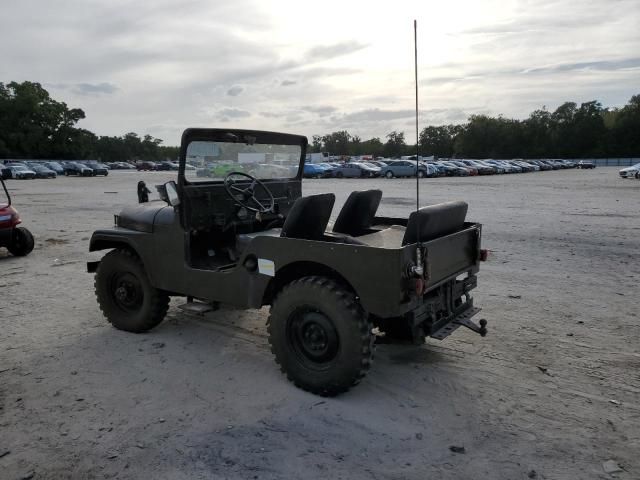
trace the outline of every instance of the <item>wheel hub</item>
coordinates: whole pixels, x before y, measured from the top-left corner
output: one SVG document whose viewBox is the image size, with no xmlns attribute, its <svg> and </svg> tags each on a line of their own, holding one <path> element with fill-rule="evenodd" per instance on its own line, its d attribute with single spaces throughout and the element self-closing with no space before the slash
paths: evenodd
<svg viewBox="0 0 640 480">
<path fill-rule="evenodd" d="M 139 309 L 142 304 L 143 296 L 143 292 L 141 286 L 136 277 L 132 274 L 127 272 L 116 276 L 112 282 L 112 290 L 115 303 L 122 309 L 126 311 L 134 311 Z"/>
<path fill-rule="evenodd" d="M 329 318 L 319 311 L 306 311 L 295 313 L 290 320 L 289 339 L 292 348 L 296 352 L 300 359 L 309 364 L 317 366 L 319 364 L 331 361 L 337 354 L 339 345 L 338 334 L 333 324 Z"/>
<path fill-rule="evenodd" d="M 125 300 L 127 296 L 127 292 L 125 287 L 123 286 L 117 288 L 115 294 L 116 294 L 116 298 L 121 301 Z"/>
<path fill-rule="evenodd" d="M 311 350 L 315 351 L 319 351 L 325 349 L 327 345 L 327 335 L 323 328 L 317 324 L 314 323 L 307 326 L 303 334 L 304 340 L 307 345 Z"/>
</svg>

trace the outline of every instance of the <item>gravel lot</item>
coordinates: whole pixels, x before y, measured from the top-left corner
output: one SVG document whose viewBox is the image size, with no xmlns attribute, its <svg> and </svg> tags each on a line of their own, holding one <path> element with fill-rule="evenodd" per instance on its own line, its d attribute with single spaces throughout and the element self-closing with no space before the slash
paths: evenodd
<svg viewBox="0 0 640 480">
<path fill-rule="evenodd" d="M 469 219 L 484 223 L 484 246 L 492 251 L 491 260 L 483 265 L 475 298 L 489 324 L 486 339 L 461 329 L 443 342 L 431 340 L 421 347 L 379 345 L 374 366 L 363 383 L 345 395 L 329 400 L 298 390 L 281 375 L 266 344 L 266 312 L 224 309 L 201 318 L 191 317 L 172 306 L 165 322 L 148 334 L 136 335 L 113 330 L 100 314 L 93 293 L 93 277 L 85 272 L 85 262 L 101 256 L 86 252 L 92 230 L 111 225 L 120 207 L 136 201 L 136 182 L 144 178 L 150 186 L 174 177 L 168 173 L 113 172 L 107 177 L 7 182 L 24 222 L 36 236 L 36 250 L 27 258 L 13 258 L 0 249 L 0 475 L 1 479 L 116 478 L 191 479 L 340 479 L 640 479 L 640 321 L 638 314 L 640 271 L 640 181 L 619 179 L 616 167 L 457 179 L 423 179 L 422 204 L 462 198 L 470 204 Z M 407 215 L 414 204 L 414 181 L 396 180 L 304 180 L 304 194 L 336 191 L 336 213 L 350 191 L 379 185 L 384 192 L 381 214 Z M 610 460 L 621 467 L 618 473 L 606 474 L 602 464 Z M 464 447 L 464 453 L 452 452 L 451 447 Z"/>
</svg>

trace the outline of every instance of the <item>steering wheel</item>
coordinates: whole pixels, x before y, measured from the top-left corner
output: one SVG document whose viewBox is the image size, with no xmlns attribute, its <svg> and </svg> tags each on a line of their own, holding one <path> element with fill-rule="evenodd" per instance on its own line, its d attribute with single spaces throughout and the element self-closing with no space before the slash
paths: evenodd
<svg viewBox="0 0 640 480">
<path fill-rule="evenodd" d="M 251 175 L 243 172 L 231 172 L 224 177 L 224 186 L 227 193 L 236 203 L 250 211 L 258 213 L 269 213 L 274 211 L 275 203 L 274 197 L 270 190 L 259 180 Z M 269 195 L 269 204 L 266 205 L 256 197 L 255 189 L 258 186 Z M 234 185 L 236 181 L 235 177 L 242 177 L 251 180 L 251 184 L 244 188 Z M 248 203 L 252 202 L 257 206 L 252 206 Z M 243 199 L 238 199 L 239 194 Z"/>
</svg>

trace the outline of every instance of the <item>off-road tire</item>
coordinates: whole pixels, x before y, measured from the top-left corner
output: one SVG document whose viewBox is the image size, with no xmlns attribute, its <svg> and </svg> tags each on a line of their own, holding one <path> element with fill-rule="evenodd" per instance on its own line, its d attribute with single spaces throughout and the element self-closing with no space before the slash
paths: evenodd
<svg viewBox="0 0 640 480">
<path fill-rule="evenodd" d="M 95 292 L 101 310 L 109 322 L 116 328 L 126 331 L 136 333 L 146 332 L 161 323 L 167 313 L 169 302 L 169 296 L 151 285 L 142 262 L 138 256 L 128 250 L 122 249 L 116 249 L 104 256 L 97 269 L 95 276 Z M 126 304 L 126 299 L 119 299 L 117 295 L 117 287 L 130 279 L 133 285 L 134 295 L 137 304 L 129 308 Z"/>
<path fill-rule="evenodd" d="M 280 291 L 272 303 L 268 324 L 268 340 L 276 361 L 287 378 L 300 388 L 322 396 L 334 396 L 346 391 L 363 379 L 372 364 L 374 336 L 371 331 L 372 326 L 359 304 L 354 293 L 329 278 L 317 276 L 307 276 L 291 282 Z M 331 326 L 336 337 L 334 354 L 324 362 L 316 362 L 301 351 L 300 340 L 294 333 L 304 333 L 304 328 L 300 327 L 296 331 L 295 322 L 312 323 L 305 319 L 309 315 L 319 315 Z M 303 320 L 298 319 L 302 315 Z"/>
<path fill-rule="evenodd" d="M 34 243 L 34 238 L 30 231 L 23 227 L 14 227 L 12 234 L 11 244 L 7 247 L 10 253 L 15 256 L 26 256 L 33 250 L 35 242 Z"/>
</svg>

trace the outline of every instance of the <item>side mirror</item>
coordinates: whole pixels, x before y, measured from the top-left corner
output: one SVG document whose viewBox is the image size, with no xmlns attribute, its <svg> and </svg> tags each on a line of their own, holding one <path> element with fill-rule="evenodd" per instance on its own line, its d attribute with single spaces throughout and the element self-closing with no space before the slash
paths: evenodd
<svg viewBox="0 0 640 480">
<path fill-rule="evenodd" d="M 174 181 L 170 181 L 164 184 L 167 195 L 167 201 L 170 205 L 175 207 L 180 204 L 180 200 L 178 194 L 176 185 Z"/>
</svg>

